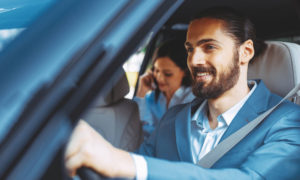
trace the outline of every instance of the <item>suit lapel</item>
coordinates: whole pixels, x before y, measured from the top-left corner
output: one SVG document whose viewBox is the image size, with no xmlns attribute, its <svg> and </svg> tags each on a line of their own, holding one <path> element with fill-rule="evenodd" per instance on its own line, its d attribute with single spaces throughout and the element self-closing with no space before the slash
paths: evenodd
<svg viewBox="0 0 300 180">
<path fill-rule="evenodd" d="M 188 104 L 181 109 L 176 116 L 175 123 L 176 143 L 178 152 L 180 159 L 180 161 L 193 162 L 191 147 L 190 136 L 191 138 L 191 112 L 192 112 L 194 108 L 193 107 L 200 104 L 203 100 L 197 100 L 197 99 L 190 103 Z"/>
<path fill-rule="evenodd" d="M 225 132 L 220 141 L 220 142 L 245 125 L 253 120 L 259 115 L 264 112 L 268 109 L 268 103 L 271 92 L 265 87 L 264 83 L 260 81 L 255 81 L 257 82 L 257 86 L 255 90 L 233 120 Z M 193 162 L 191 151 L 191 144 L 190 140 L 191 132 L 190 134 L 191 128 L 191 112 L 195 110 L 201 104 L 203 100 L 196 100 L 188 104 L 178 112 L 176 116 L 175 123 L 176 143 L 179 156 L 181 161 Z"/>
<path fill-rule="evenodd" d="M 232 121 L 228 128 L 225 132 L 220 141 L 220 142 L 245 125 L 255 119 L 258 115 L 262 113 L 268 109 L 268 100 L 270 96 L 270 92 L 261 81 L 255 81 L 257 82 L 257 86 L 255 90 Z"/>
<path fill-rule="evenodd" d="M 176 139 L 176 143 L 178 151 L 179 156 L 181 161 L 192 162 L 191 150 L 190 139 L 190 126 L 189 126 L 191 119 L 190 115 L 191 109 L 191 104 L 186 105 L 188 106 L 184 106 L 184 107 L 177 115 L 175 121 L 175 127 Z"/>
<path fill-rule="evenodd" d="M 258 115 L 258 114 L 250 105 L 246 104 L 245 104 L 241 110 L 238 113 L 232 121 L 228 128 L 225 132 L 220 141 L 220 142 L 238 130 L 249 122 L 256 118 Z"/>
</svg>

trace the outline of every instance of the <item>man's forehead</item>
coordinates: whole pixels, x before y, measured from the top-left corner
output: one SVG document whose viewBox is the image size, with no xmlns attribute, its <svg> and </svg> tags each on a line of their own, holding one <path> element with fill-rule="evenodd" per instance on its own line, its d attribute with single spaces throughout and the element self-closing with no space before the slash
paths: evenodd
<svg viewBox="0 0 300 180">
<path fill-rule="evenodd" d="M 199 24 L 203 23 L 208 25 L 209 24 L 223 24 L 224 22 L 224 20 L 215 18 L 207 17 L 202 17 L 204 18 L 195 19 L 190 22 L 190 26 L 192 24 L 197 24 L 201 23 Z"/>
<path fill-rule="evenodd" d="M 222 20 L 211 18 L 200 18 L 202 19 L 198 19 L 194 20 L 190 23 L 188 28 L 186 42 L 189 43 L 193 43 L 198 41 L 202 39 L 212 39 L 216 41 L 224 36 L 229 36 L 225 33 L 224 28 L 224 23 Z"/>
</svg>

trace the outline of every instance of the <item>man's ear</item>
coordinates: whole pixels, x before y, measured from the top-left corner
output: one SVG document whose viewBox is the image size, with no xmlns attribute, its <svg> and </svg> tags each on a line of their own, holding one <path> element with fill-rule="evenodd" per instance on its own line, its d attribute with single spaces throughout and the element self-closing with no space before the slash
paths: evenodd
<svg viewBox="0 0 300 180">
<path fill-rule="evenodd" d="M 241 45 L 239 50 L 240 62 L 242 64 L 248 64 L 249 62 L 253 57 L 255 52 L 254 49 L 253 41 L 250 39 L 248 40 L 247 40 Z"/>
</svg>

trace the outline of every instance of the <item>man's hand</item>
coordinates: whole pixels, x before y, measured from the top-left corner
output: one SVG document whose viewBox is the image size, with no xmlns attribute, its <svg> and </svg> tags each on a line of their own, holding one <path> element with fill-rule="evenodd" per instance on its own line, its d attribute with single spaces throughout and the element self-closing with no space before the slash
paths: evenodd
<svg viewBox="0 0 300 180">
<path fill-rule="evenodd" d="M 73 176 L 76 174 L 77 169 L 83 166 L 90 168 L 103 175 L 109 177 L 118 177 L 135 178 L 135 168 L 133 160 L 129 153 L 114 147 L 108 142 L 99 134 L 85 122 L 81 120 L 76 127 L 73 133 L 67 146 L 65 157 L 65 163 L 70 175 Z"/>
</svg>

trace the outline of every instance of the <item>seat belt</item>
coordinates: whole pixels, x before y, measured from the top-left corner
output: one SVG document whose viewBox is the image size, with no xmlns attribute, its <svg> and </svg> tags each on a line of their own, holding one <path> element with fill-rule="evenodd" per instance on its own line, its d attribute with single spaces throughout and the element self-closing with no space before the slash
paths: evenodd
<svg viewBox="0 0 300 180">
<path fill-rule="evenodd" d="M 299 97 L 300 95 L 300 84 L 299 84 L 291 90 L 281 101 L 271 108 L 250 122 L 228 137 L 220 143 L 212 150 L 199 160 L 197 164 L 204 168 L 209 168 L 213 166 L 215 162 L 216 162 L 226 153 L 231 149 L 238 143 L 246 136 L 258 125 L 263 121 L 265 117 L 266 117 L 277 107 L 284 101 L 287 99 L 297 96 L 297 92 Z"/>
</svg>

